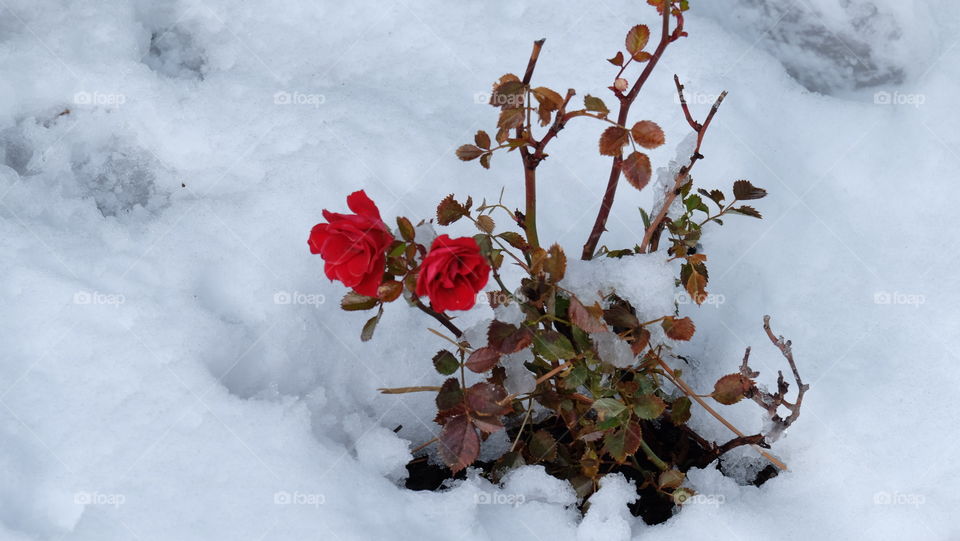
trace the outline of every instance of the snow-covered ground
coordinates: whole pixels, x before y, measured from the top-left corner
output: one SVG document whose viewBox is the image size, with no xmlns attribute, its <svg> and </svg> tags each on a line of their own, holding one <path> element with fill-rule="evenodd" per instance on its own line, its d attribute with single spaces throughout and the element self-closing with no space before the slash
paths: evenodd
<svg viewBox="0 0 960 541">
<path fill-rule="evenodd" d="M 695 176 L 702 185 L 724 187 L 746 177 L 772 194 L 757 205 L 765 220 L 735 219 L 705 237 L 716 303 L 693 309 L 699 330 L 686 354 L 701 362 L 699 387 L 736 367 L 747 344 L 768 382 L 783 364 L 761 330 L 762 315 L 772 314 L 774 329 L 792 339 L 801 371 L 811 385 L 800 420 L 773 448 L 792 468 L 760 488 L 739 486 L 713 469 L 691 472 L 691 482 L 707 498 L 659 526 L 647 526 L 627 513 L 628 485 L 610 477 L 582 520 L 570 490 L 535 467 L 516 472 L 501 488 L 473 478 L 444 493 L 410 492 L 399 484 L 410 449 L 433 436 L 431 401 L 426 395 L 379 396 L 377 387 L 433 384 L 438 378 L 428 360 L 440 346 L 426 319 L 391 305 L 373 341 L 362 345 L 357 334 L 366 315 L 339 311 L 340 284 L 329 284 L 304 241 L 323 208 L 342 209 L 345 194 L 363 187 L 387 216 L 427 217 L 445 193 L 521 201 L 515 156 L 496 156 L 491 171 L 457 161 L 452 150 L 496 121 L 482 97 L 497 76 L 523 70 L 532 40 L 547 37 L 535 80 L 552 87 L 609 97 L 610 58 L 630 25 L 657 17 L 642 0 L 595 2 L 243 2 L 236 0 L 1 0 L 0 10 L 0 339 L 0 540 L 205 539 L 672 539 L 711 532 L 735 539 L 957 539 L 956 494 L 960 371 L 955 182 L 959 165 L 960 8 L 953 1 L 691 0 L 687 38 L 670 48 L 635 107 L 635 119 L 649 118 L 664 126 L 669 144 L 652 154 L 655 166 L 664 166 L 688 128 L 673 97 L 672 73 L 684 79 L 698 117 L 721 89 L 731 92 L 710 129 Z M 577 254 L 595 214 L 609 162 L 592 151 L 603 125 L 580 121 L 563 132 L 541 170 L 542 234 Z M 603 241 L 614 246 L 635 242 L 641 224 L 636 206 L 652 204 L 652 194 L 623 189 Z M 734 422 L 755 431 L 763 422 L 755 406 L 728 408 Z M 700 429 L 719 438 L 726 434 L 708 418 L 696 418 Z"/>
</svg>

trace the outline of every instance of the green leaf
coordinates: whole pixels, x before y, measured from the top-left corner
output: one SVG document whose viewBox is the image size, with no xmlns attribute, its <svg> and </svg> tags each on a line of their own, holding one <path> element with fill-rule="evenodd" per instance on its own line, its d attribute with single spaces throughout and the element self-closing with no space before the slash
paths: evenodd
<svg viewBox="0 0 960 541">
<path fill-rule="evenodd" d="M 534 351 L 542 357 L 548 360 L 553 361 L 565 360 L 575 357 L 576 353 L 571 343 L 567 337 L 556 331 L 539 331 L 533 336 Z"/>
<path fill-rule="evenodd" d="M 458 380 L 455 378 L 448 378 L 442 385 L 436 397 L 436 403 L 438 410 L 442 412 L 455 408 L 463 403 L 464 396 Z"/>
<path fill-rule="evenodd" d="M 651 225 L 651 221 L 650 217 L 644 208 L 640 207 L 639 210 L 641 214 L 642 220 L 644 225 L 644 229 L 648 229 Z"/>
<path fill-rule="evenodd" d="M 450 375 L 457 371 L 460 365 L 459 361 L 452 353 L 447 350 L 442 350 L 433 357 L 433 363 L 436 370 L 442 375 Z"/>
<path fill-rule="evenodd" d="M 544 461 L 551 462 L 555 460 L 557 456 L 557 443 L 553 436 L 545 430 L 542 429 L 537 431 L 532 435 L 528 445 L 529 452 L 532 459 L 538 462 Z"/>
<path fill-rule="evenodd" d="M 585 109 L 588 111 L 600 113 L 604 116 L 610 112 L 605 104 L 602 99 L 593 96 L 589 94 L 585 96 L 584 101 Z"/>
<path fill-rule="evenodd" d="M 639 418 L 649 420 L 658 418 L 666 410 L 666 403 L 656 395 L 648 394 L 639 396 L 635 401 L 634 407 L 634 411 Z"/>
<path fill-rule="evenodd" d="M 593 409 L 596 410 L 599 416 L 600 420 L 604 420 L 619 416 L 621 414 L 626 411 L 626 406 L 622 401 L 612 398 L 601 398 L 594 401 L 592 405 Z"/>
<path fill-rule="evenodd" d="M 368 297 L 351 291 L 346 294 L 341 301 L 341 309 L 348 311 L 352 311 L 367 310 L 375 307 L 379 301 L 376 297 Z"/>
<path fill-rule="evenodd" d="M 690 399 L 684 396 L 682 396 L 673 401 L 670 414 L 671 422 L 676 425 L 681 425 L 685 423 L 689 420 L 691 415 L 690 410 L 692 403 Z"/>
</svg>

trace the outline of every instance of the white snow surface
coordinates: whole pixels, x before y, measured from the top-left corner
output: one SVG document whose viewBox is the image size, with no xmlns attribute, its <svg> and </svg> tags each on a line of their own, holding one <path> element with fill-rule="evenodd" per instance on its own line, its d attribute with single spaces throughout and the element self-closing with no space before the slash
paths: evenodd
<svg viewBox="0 0 960 541">
<path fill-rule="evenodd" d="M 697 322 L 697 337 L 682 351 L 699 369 L 684 371 L 698 389 L 736 368 L 747 344 L 763 381 L 771 385 L 784 362 L 761 330 L 762 315 L 771 314 L 774 329 L 792 339 L 800 369 L 811 386 L 800 419 L 772 449 L 792 468 L 760 488 L 740 486 L 714 469 L 691 472 L 689 485 L 705 496 L 662 525 L 646 526 L 625 509 L 633 491 L 620 476 L 607 479 L 582 518 L 567 487 L 533 466 L 513 473 L 500 488 L 476 476 L 436 494 L 401 488 L 410 449 L 436 434 L 429 393 L 381 396 L 376 388 L 439 383 L 429 359 L 445 343 L 425 330 L 438 324 L 398 303 L 389 307 L 373 341 L 361 344 L 358 333 L 368 314 L 340 312 L 341 285 L 329 283 L 305 239 L 325 208 L 343 212 L 347 193 L 364 188 L 390 223 L 395 215 L 426 218 L 446 193 L 522 203 L 520 166 L 514 155 L 497 155 L 490 171 L 457 161 L 452 150 L 497 121 L 483 96 L 500 74 L 524 70 L 532 40 L 548 37 L 535 74 L 536 83 L 601 96 L 611 105 L 609 59 L 633 23 L 656 24 L 656 15 L 643 1 L 557 2 L 242 2 L 238 0 L 4 0 L 0 8 L 0 229 L 0 540 L 339 539 L 674 539 L 712 532 L 735 539 L 957 539 L 956 498 L 960 371 L 956 345 L 959 292 L 954 183 L 960 160 L 956 93 L 960 79 L 960 8 L 954 2 L 824 1 L 742 1 L 687 14 L 689 36 L 671 47 L 634 107 L 633 120 L 651 119 L 665 128 L 668 144 L 650 154 L 655 167 L 665 167 L 689 130 L 674 98 L 673 73 L 685 80 L 694 114 L 702 119 L 717 92 L 730 92 L 710 129 L 694 174 L 701 186 L 726 188 L 743 177 L 770 191 L 757 205 L 765 220 L 733 217 L 704 236 L 713 302 L 680 308 Z M 610 163 L 594 150 L 603 125 L 578 118 L 555 141 L 540 173 L 541 238 L 577 255 L 595 216 Z M 603 242 L 613 248 L 636 244 L 642 228 L 637 207 L 653 204 L 651 190 L 636 192 L 622 185 Z M 764 424 L 756 406 L 742 404 L 723 410 L 748 433 Z M 640 288 L 655 276 L 609 266 L 609 279 Z M 723 440 L 726 430 L 698 411 L 693 421 L 705 434 Z M 487 306 L 460 316 L 466 327 L 493 317 Z M 466 223 L 445 232 L 472 235 Z M 818 31 L 827 47 L 808 46 Z M 655 302 L 672 305 L 672 290 Z"/>
</svg>

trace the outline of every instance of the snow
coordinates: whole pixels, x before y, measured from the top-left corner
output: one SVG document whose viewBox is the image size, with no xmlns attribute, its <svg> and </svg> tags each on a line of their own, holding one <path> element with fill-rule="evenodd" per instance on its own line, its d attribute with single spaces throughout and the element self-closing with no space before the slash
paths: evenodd
<svg viewBox="0 0 960 541">
<path fill-rule="evenodd" d="M 960 71 L 960 8 L 945 0 L 923 3 L 738 0 L 735 8 L 692 1 L 687 38 L 671 47 L 641 96 L 633 116 L 660 122 L 669 143 L 650 154 L 655 166 L 666 167 L 689 130 L 674 100 L 673 72 L 683 78 L 695 116 L 702 117 L 720 89 L 731 92 L 710 128 L 694 176 L 703 186 L 725 188 L 744 177 L 771 192 L 758 206 L 766 219 L 733 218 L 704 236 L 715 303 L 680 308 L 697 322 L 697 338 L 681 350 L 699 369 L 683 371 L 697 389 L 736 369 L 746 345 L 768 385 L 786 364 L 761 331 L 762 314 L 771 314 L 774 330 L 792 339 L 799 368 L 811 386 L 800 419 L 772 449 L 792 469 L 759 488 L 741 486 L 713 469 L 690 472 L 690 485 L 704 496 L 663 525 L 647 526 L 626 511 L 632 492 L 623 478 L 609 477 L 582 519 L 568 490 L 536 468 L 517 470 L 498 488 L 475 475 L 443 492 L 410 492 L 398 485 L 410 449 L 436 435 L 429 394 L 380 395 L 376 388 L 438 384 L 430 359 L 445 343 L 425 330 L 437 323 L 400 305 L 390 306 L 371 343 L 358 341 L 365 314 L 339 311 L 340 285 L 329 283 L 304 241 L 323 208 L 343 209 L 346 194 L 363 187 L 390 221 L 399 213 L 419 221 L 448 193 L 521 202 L 516 156 L 495 156 L 491 172 L 456 160 L 452 150 L 496 119 L 482 98 L 497 76 L 524 68 L 533 39 L 548 37 L 535 77 L 543 85 L 608 97 L 609 63 L 629 25 L 656 18 L 644 3 L 607 0 L 590 8 L 546 2 L 445 3 L 291 2 L 269 7 L 230 0 L 34 2 L 7 0 L 0 6 L 0 159 L 0 329 L 0 539 L 478 539 L 671 539 L 713 531 L 739 539 L 785 538 L 955 539 L 960 529 L 953 517 L 957 404 L 950 394 L 960 383 L 955 342 L 960 284 L 954 273 L 957 240 L 950 225 L 957 199 L 949 185 L 960 160 L 955 91 Z M 558 242 L 577 255 L 595 216 L 609 161 L 592 151 L 603 126 L 585 121 L 565 128 L 541 169 L 541 238 Z M 611 261 L 585 272 L 583 284 L 609 280 L 660 307 L 673 307 L 673 291 L 655 294 L 672 275 L 669 265 L 638 257 L 630 274 Z M 639 194 L 622 186 L 603 243 L 612 248 L 633 246 L 640 235 L 639 205 L 651 209 L 654 189 Z M 742 403 L 723 412 L 748 433 L 764 423 L 756 406 Z M 726 430 L 694 408 L 697 428 L 720 440 Z M 460 317 L 465 328 L 494 317 L 488 306 Z M 730 468 L 749 468 L 756 458 L 745 451 Z M 471 234 L 468 224 L 456 224 L 450 234 Z M 571 265 L 571 281 L 587 266 Z"/>
</svg>

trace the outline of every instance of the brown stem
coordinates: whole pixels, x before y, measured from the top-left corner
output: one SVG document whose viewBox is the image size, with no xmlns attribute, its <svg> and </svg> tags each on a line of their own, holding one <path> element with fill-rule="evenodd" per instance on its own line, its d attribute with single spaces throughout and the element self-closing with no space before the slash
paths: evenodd
<svg viewBox="0 0 960 541">
<path fill-rule="evenodd" d="M 662 16 L 662 26 L 660 42 L 641 74 L 630 90 L 626 95 L 618 96 L 620 100 L 620 107 L 617 123 L 621 125 L 626 125 L 630 108 L 638 94 L 662 56 L 668 44 L 676 39 L 681 33 L 682 19 L 678 18 L 678 27 L 673 37 L 670 33 L 669 24 L 671 9 L 664 9 Z M 588 239 L 583 248 L 581 259 L 586 260 L 592 259 L 601 236 L 606 229 L 606 225 L 614 200 L 622 167 L 622 158 L 618 156 L 613 159 L 608 181 L 597 217 Z"/>
<path fill-rule="evenodd" d="M 539 248 L 539 242 L 536 218 L 536 162 L 525 145 L 520 147 L 520 151 L 524 167 L 525 187 L 525 208 L 524 227 L 527 237 L 527 241 L 531 248 Z M 529 86 L 545 38 L 535 41 L 522 82 L 525 87 Z M 522 127 L 517 128 L 516 133 L 517 138 L 524 138 L 524 132 L 530 133 L 530 116 L 528 111 L 526 124 Z"/>
<path fill-rule="evenodd" d="M 451 332 L 459 339 L 463 333 L 455 324 L 453 324 L 449 317 L 444 314 L 440 313 L 425 305 L 423 303 L 418 297 L 414 302 L 414 306 L 435 319 Z"/>
<path fill-rule="evenodd" d="M 688 117 L 691 122 L 691 126 L 699 126 L 695 130 L 697 134 L 697 141 L 696 146 L 688 164 L 678 171 L 673 188 L 666 195 L 664 201 L 655 218 L 651 222 L 645 233 L 640 245 L 640 253 L 647 253 L 652 245 L 656 245 L 661 231 L 670 208 L 680 189 L 686 181 L 692 168 L 703 156 L 700 152 L 703 139 L 710 124 L 719 107 L 728 93 L 724 90 L 718 97 L 702 125 L 692 121 L 692 117 Z M 683 86 L 679 83 L 679 79 L 675 77 L 675 80 L 682 104 L 686 104 L 683 95 Z M 690 111 L 685 111 L 686 116 Z"/>
</svg>

